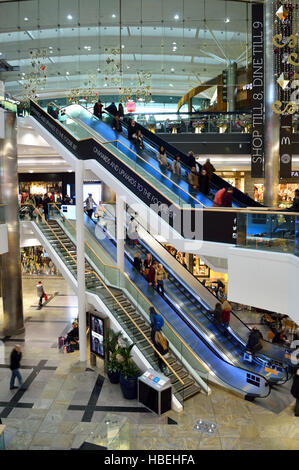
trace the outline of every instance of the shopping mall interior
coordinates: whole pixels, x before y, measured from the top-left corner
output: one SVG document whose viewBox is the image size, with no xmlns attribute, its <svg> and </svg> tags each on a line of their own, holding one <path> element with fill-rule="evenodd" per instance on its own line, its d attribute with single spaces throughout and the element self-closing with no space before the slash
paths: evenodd
<svg viewBox="0 0 299 470">
<path fill-rule="evenodd" d="M 125 455 L 183 451 L 195 456 L 199 450 L 219 451 L 299 450 L 299 317 L 297 299 L 299 264 L 299 117 L 298 111 L 299 63 L 298 59 L 299 5 L 293 0 L 18 0 L 0 0 L 0 450 L 101 450 L 104 456 L 120 450 Z"/>
</svg>

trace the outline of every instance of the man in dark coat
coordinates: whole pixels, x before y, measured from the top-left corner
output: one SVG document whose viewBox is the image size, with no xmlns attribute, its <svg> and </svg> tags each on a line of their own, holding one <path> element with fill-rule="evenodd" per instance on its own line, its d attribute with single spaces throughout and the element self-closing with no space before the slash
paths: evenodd
<svg viewBox="0 0 299 470">
<path fill-rule="evenodd" d="M 246 347 L 250 350 L 250 351 L 255 352 L 263 348 L 262 347 L 261 341 L 263 338 L 262 334 L 261 333 L 258 329 L 257 327 L 253 327 L 250 333 L 249 334 L 247 345 Z"/>
<path fill-rule="evenodd" d="M 295 416 L 299 417 L 299 370 L 298 368 L 296 374 L 294 377 L 292 386 L 291 390 L 291 394 L 296 398 L 295 412 Z"/>
<path fill-rule="evenodd" d="M 10 357 L 10 368 L 12 372 L 11 378 L 10 381 L 10 390 L 12 390 L 17 388 L 19 388 L 14 386 L 15 380 L 15 378 L 17 378 L 19 382 L 21 391 L 22 390 L 26 390 L 24 386 L 22 377 L 19 370 L 20 366 L 20 362 L 22 358 L 21 347 L 17 344 L 12 351 Z"/>
</svg>

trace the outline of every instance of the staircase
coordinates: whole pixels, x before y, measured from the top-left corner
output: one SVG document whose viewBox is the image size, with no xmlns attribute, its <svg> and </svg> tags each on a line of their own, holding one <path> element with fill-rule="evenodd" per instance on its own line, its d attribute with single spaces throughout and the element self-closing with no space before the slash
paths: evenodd
<svg viewBox="0 0 299 470">
<path fill-rule="evenodd" d="M 108 286 L 96 276 L 91 266 L 85 258 L 85 273 L 86 289 L 99 296 L 99 297 L 110 311 L 151 365 L 152 369 L 158 369 L 158 363 L 155 351 L 146 339 L 144 335 L 151 341 L 150 336 L 150 327 L 148 322 L 133 304 L 121 289 L 112 286 Z M 76 247 L 72 241 L 59 224 L 54 220 L 50 220 L 48 223 L 42 222 L 37 225 L 40 229 L 74 277 L 76 278 L 77 274 L 76 257 Z M 187 399 L 195 395 L 201 391 L 201 388 L 189 372 L 170 349 L 169 353 L 166 360 L 177 375 L 174 374 L 168 367 L 164 374 L 169 377 L 172 385 L 174 396 L 178 399 L 181 404 Z M 183 382 L 181 383 L 177 376 L 178 375 Z M 101 272 L 97 273 L 101 278 Z M 142 330 L 142 334 L 138 327 Z"/>
</svg>

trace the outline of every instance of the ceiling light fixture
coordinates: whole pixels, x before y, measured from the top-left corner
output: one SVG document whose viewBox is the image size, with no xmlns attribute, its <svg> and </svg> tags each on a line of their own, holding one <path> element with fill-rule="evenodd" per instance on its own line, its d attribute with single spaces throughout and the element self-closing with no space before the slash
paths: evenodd
<svg viewBox="0 0 299 470">
<path fill-rule="evenodd" d="M 24 17 L 24 21 L 28 21 L 28 17 Z"/>
<path fill-rule="evenodd" d="M 67 70 L 66 75 L 69 75 L 69 72 Z"/>
<path fill-rule="evenodd" d="M 229 23 L 230 21 L 229 17 L 228 19 L 227 17 L 225 20 L 225 23 Z"/>
<path fill-rule="evenodd" d="M 169 86 L 172 87 L 173 87 L 173 84 L 170 83 Z"/>
<path fill-rule="evenodd" d="M 114 14 L 112 14 L 112 18 L 116 18 L 116 15 Z"/>
<path fill-rule="evenodd" d="M 125 45 L 120 46 L 122 47 L 123 50 L 125 47 Z"/>
<path fill-rule="evenodd" d="M 73 18 L 71 14 L 68 14 L 67 17 L 68 20 L 72 20 Z"/>
<path fill-rule="evenodd" d="M 174 72 L 176 70 L 173 68 L 171 68 L 171 72 Z"/>
<path fill-rule="evenodd" d="M 179 15 L 177 13 L 174 17 L 175 20 L 178 20 L 179 19 Z"/>
</svg>

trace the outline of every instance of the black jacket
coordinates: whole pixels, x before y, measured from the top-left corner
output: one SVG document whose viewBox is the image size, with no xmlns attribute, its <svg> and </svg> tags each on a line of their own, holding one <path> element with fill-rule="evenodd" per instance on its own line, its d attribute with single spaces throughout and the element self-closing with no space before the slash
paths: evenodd
<svg viewBox="0 0 299 470">
<path fill-rule="evenodd" d="M 113 103 L 112 105 L 111 103 L 108 107 L 104 108 L 108 111 L 107 112 L 115 116 L 117 113 L 117 108 L 115 104 Z"/>
<path fill-rule="evenodd" d="M 134 257 L 133 265 L 138 272 L 142 271 L 141 270 L 142 262 L 141 258 L 137 257 Z"/>
<path fill-rule="evenodd" d="M 291 394 L 297 399 L 299 399 L 299 375 L 295 375 L 293 381 L 292 387 L 291 390 Z"/>
<path fill-rule="evenodd" d="M 262 334 L 259 332 L 261 331 L 252 330 L 249 335 L 249 336 L 247 344 L 247 348 L 252 349 L 254 349 L 259 343 L 260 339 L 263 339 Z"/>
<path fill-rule="evenodd" d="M 201 192 L 206 195 L 209 193 L 210 181 L 208 175 L 204 175 L 200 174 L 198 177 L 199 184 L 199 188 L 200 192 Z"/>
<path fill-rule="evenodd" d="M 10 357 L 10 368 L 11 370 L 15 370 L 20 368 L 20 362 L 22 357 L 22 353 L 20 351 L 20 353 L 14 349 L 12 350 Z"/>
</svg>

